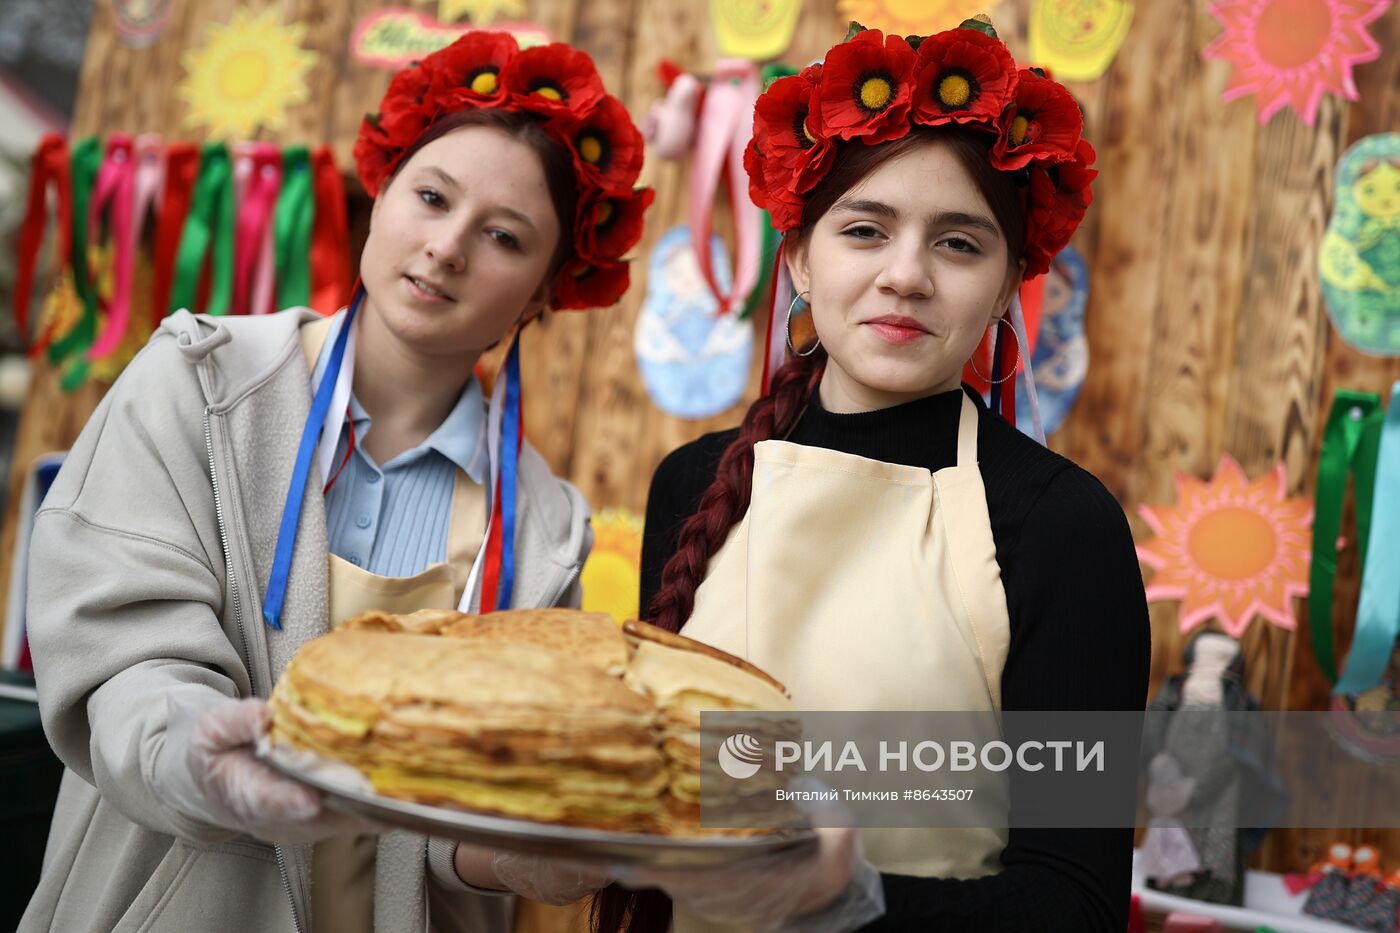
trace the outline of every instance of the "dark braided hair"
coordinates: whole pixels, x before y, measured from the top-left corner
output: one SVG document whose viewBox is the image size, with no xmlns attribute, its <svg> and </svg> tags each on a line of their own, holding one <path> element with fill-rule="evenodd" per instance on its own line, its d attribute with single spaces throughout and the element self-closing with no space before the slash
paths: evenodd
<svg viewBox="0 0 1400 933">
<path fill-rule="evenodd" d="M 748 410 L 738 435 L 719 460 L 715 478 L 702 496 L 696 512 L 683 524 L 676 551 L 664 567 L 660 588 L 646 609 L 649 622 L 676 633 L 692 613 L 696 589 L 704 578 L 710 558 L 719 550 L 733 525 L 740 520 L 749 507 L 756 442 L 786 435 L 795 425 L 825 369 L 826 353 L 820 349 L 808 356 L 791 358 L 773 377 L 769 393 L 756 401 Z"/>
</svg>

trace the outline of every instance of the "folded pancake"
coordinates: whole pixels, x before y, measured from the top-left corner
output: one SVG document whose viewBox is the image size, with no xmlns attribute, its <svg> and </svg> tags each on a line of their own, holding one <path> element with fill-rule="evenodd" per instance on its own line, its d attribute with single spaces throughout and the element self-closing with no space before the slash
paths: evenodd
<svg viewBox="0 0 1400 933">
<path fill-rule="evenodd" d="M 602 670 L 547 647 L 498 639 L 470 639 L 370 630 L 368 626 L 323 636 L 302 646 L 280 679 L 271 699 L 273 738 L 355 765 L 383 795 L 549 822 L 623 830 L 648 828 L 669 780 L 653 733 L 654 708 L 648 700 Z"/>
<path fill-rule="evenodd" d="M 793 704 L 782 684 L 747 661 L 700 642 L 641 622 L 627 621 L 622 630 L 633 651 L 624 679 L 629 686 L 650 698 L 658 710 L 659 737 L 668 777 L 667 797 L 656 817 L 657 831 L 672 835 L 727 835 L 759 832 L 763 829 L 704 829 L 699 824 L 702 771 L 716 775 L 708 785 L 714 790 L 707 802 L 723 806 L 726 819 L 750 804 L 755 808 L 772 807 L 775 789 L 785 786 L 785 777 L 772 769 L 762 769 L 739 788 L 722 778 L 716 762 L 702 760 L 701 711 L 793 711 Z M 771 747 L 776 739 L 793 739 L 801 731 L 795 719 L 761 717 L 746 729 L 765 747 Z M 728 736 L 715 736 L 719 742 Z"/>
</svg>

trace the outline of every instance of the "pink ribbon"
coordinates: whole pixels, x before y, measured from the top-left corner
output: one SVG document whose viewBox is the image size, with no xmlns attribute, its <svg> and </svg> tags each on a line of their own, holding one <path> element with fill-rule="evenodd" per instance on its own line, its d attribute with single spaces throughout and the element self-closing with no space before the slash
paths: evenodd
<svg viewBox="0 0 1400 933">
<path fill-rule="evenodd" d="M 270 309 L 272 289 L 272 272 L 275 265 L 275 254 L 268 246 L 273 230 L 272 219 L 280 186 L 280 152 L 273 144 L 255 143 L 240 146 L 235 165 L 235 181 L 239 206 L 235 229 L 235 265 L 231 314 L 264 313 Z"/>
<path fill-rule="evenodd" d="M 688 205 L 692 246 L 705 280 L 718 301 L 721 315 L 741 308 L 758 280 L 761 256 L 762 214 L 749 198 L 743 156 L 751 137 L 751 118 L 759 89 L 759 74 L 755 63 L 742 59 L 720 59 L 706 94 L 697 131 Z M 735 228 L 736 269 L 730 293 L 726 295 L 719 288 L 712 266 L 711 225 L 714 199 L 721 175 L 727 170 L 730 204 Z"/>
<path fill-rule="evenodd" d="M 112 354 L 120 343 L 129 322 L 131 289 L 135 252 L 133 209 L 135 178 L 135 164 L 131 136 L 115 132 L 109 137 L 104 159 L 99 169 L 89 210 L 87 234 L 90 241 L 101 237 L 99 223 L 104 212 L 110 208 L 109 234 L 113 242 L 113 289 L 109 300 L 98 299 L 104 312 L 104 324 L 101 334 L 88 349 L 86 358 L 91 361 L 102 359 Z"/>
</svg>

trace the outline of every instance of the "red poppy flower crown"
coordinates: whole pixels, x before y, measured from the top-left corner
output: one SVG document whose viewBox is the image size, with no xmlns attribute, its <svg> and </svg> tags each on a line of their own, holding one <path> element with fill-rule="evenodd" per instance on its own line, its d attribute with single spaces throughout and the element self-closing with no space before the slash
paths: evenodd
<svg viewBox="0 0 1400 933">
<path fill-rule="evenodd" d="M 641 238 L 643 213 L 655 197 L 650 188 L 634 188 L 643 159 L 644 141 L 623 104 L 605 91 L 590 55 L 561 42 L 521 50 L 513 36 L 506 32 L 472 31 L 394 76 L 376 113 L 365 116 L 354 149 L 359 177 L 372 197 L 397 167 L 407 149 L 442 115 L 466 109 L 493 109 L 534 114 L 547 134 L 571 155 L 580 196 L 573 224 L 573 254 L 555 278 L 552 306 L 559 311 L 613 305 L 629 287 L 628 265 L 620 259 Z"/>
<path fill-rule="evenodd" d="M 1069 91 L 1037 69 L 1019 69 L 989 23 L 980 18 L 939 34 L 908 39 L 853 25 L 853 34 L 829 51 L 824 62 L 774 82 L 756 101 L 753 143 L 745 152 L 753 202 L 769 211 L 775 228 L 785 233 L 798 226 L 807 196 L 832 166 L 838 142 L 858 141 L 870 145 L 902 138 L 916 127 L 955 124 L 986 130 L 992 142 L 990 160 L 995 169 L 1016 172 L 1026 201 L 1026 280 L 1046 272 L 1054 255 L 1068 242 L 1092 200 L 1094 149 L 1081 136 L 1083 115 Z"/>
</svg>

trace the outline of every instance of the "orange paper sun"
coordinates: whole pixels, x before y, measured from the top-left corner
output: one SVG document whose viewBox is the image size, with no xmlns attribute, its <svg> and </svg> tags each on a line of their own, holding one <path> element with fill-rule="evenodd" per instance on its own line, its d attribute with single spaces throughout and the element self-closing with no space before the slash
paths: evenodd
<svg viewBox="0 0 1400 933">
<path fill-rule="evenodd" d="M 1208 484 L 1186 474 L 1177 474 L 1178 503 L 1174 506 L 1139 506 L 1139 511 L 1157 537 L 1137 546 L 1138 558 L 1156 571 L 1146 590 L 1148 601 L 1180 600 L 1180 628 L 1184 633 L 1209 618 L 1216 618 L 1229 636 L 1239 638 L 1257 614 L 1288 630 L 1296 627 L 1292 598 L 1307 596 L 1313 511 L 1311 499 L 1286 497 L 1285 471 L 1282 462 L 1251 483 L 1237 463 L 1228 455 L 1223 457 L 1214 477 Z"/>
<path fill-rule="evenodd" d="M 1292 107 L 1309 127 L 1313 125 L 1322 94 L 1332 92 L 1354 101 L 1359 97 L 1352 76 L 1352 66 L 1377 59 L 1381 51 L 1365 27 L 1384 13 L 1392 0 L 1217 0 L 1209 10 L 1226 30 L 1203 51 L 1204 58 L 1226 60 L 1235 67 L 1221 98 L 1227 102 L 1251 94 L 1258 95 L 1259 123 L 1266 123 L 1282 106 Z"/>
</svg>

